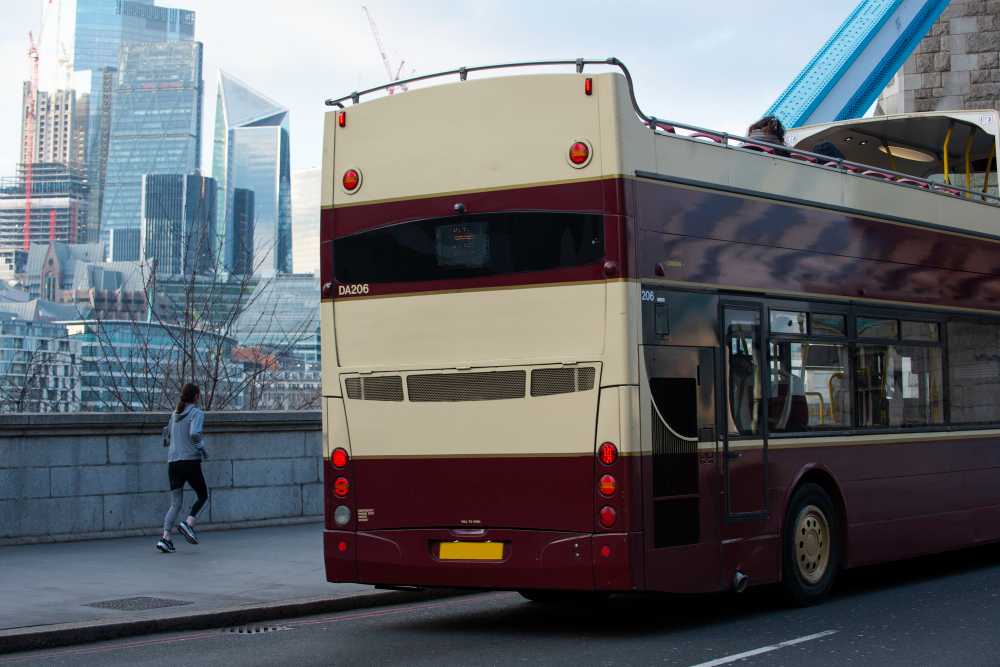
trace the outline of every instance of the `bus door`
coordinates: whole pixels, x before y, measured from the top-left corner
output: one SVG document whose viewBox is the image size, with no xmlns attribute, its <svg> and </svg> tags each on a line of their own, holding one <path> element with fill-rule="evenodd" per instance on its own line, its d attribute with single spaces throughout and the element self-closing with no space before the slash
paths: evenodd
<svg viewBox="0 0 1000 667">
<path fill-rule="evenodd" d="M 640 349 L 640 436 L 642 440 L 643 516 L 646 559 L 646 585 L 652 588 L 682 591 L 687 582 L 699 581 L 716 574 L 718 547 L 709 548 L 716 537 L 717 515 L 711 511 L 714 503 L 711 483 L 712 475 L 702 476 L 702 470 L 715 471 L 714 460 L 718 451 L 716 406 L 717 326 L 718 300 L 714 295 L 676 292 L 644 284 L 642 288 L 643 340 Z M 678 569 L 678 557 L 688 554 L 684 567 Z"/>
<path fill-rule="evenodd" d="M 758 303 L 722 303 L 722 378 L 723 398 L 721 405 L 723 415 L 721 432 L 724 494 L 727 520 L 734 521 L 762 519 L 767 516 L 767 426 L 762 410 L 766 393 L 764 383 L 762 308 Z"/>
</svg>

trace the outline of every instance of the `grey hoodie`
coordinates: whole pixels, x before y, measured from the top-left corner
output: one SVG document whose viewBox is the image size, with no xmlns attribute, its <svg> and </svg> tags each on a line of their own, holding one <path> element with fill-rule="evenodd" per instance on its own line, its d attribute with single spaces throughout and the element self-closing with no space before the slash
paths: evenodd
<svg viewBox="0 0 1000 667">
<path fill-rule="evenodd" d="M 172 412 L 168 425 L 164 429 L 164 443 L 169 446 L 168 455 L 168 462 L 188 460 L 200 460 L 208 457 L 202 442 L 204 411 L 190 403 L 181 413 Z"/>
</svg>

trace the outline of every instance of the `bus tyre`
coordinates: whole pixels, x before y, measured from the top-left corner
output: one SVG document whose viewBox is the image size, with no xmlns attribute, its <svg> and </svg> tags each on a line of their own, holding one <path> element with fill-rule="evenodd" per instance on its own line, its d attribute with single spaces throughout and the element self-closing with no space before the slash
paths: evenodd
<svg viewBox="0 0 1000 667">
<path fill-rule="evenodd" d="M 790 601 L 798 605 L 808 605 L 817 602 L 830 590 L 841 565 L 843 549 L 842 541 L 841 518 L 829 494 L 819 484 L 807 483 L 799 487 L 792 497 L 785 516 L 783 542 L 783 587 Z"/>
</svg>

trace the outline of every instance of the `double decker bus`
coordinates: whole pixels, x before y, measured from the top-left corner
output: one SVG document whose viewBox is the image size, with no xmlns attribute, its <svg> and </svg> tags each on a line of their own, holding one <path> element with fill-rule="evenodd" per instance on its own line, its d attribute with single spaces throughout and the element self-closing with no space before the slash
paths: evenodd
<svg viewBox="0 0 1000 667">
<path fill-rule="evenodd" d="M 709 592 L 779 582 L 800 604 L 820 599 L 842 569 L 1000 540 L 1000 213 L 996 184 L 997 117 L 993 111 L 904 115 L 795 128 L 781 147 L 660 120 L 640 111 L 627 68 L 612 60 L 521 64 L 576 65 L 576 71 L 475 78 L 476 68 L 451 71 L 454 81 L 367 100 L 379 88 L 332 101 L 325 128 L 321 262 L 325 473 L 325 561 L 328 580 L 391 586 L 509 589 L 538 601 L 581 592 Z"/>
</svg>

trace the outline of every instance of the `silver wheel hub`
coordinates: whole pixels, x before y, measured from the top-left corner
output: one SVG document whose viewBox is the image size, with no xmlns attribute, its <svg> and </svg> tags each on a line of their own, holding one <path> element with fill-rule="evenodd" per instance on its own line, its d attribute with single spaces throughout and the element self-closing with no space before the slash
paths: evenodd
<svg viewBox="0 0 1000 667">
<path fill-rule="evenodd" d="M 827 570 L 830 557 L 830 544 L 831 534 L 827 517 L 821 509 L 814 505 L 808 505 L 801 510 L 796 518 L 794 525 L 795 547 L 795 559 L 800 577 L 809 584 L 816 584 L 822 579 Z"/>
</svg>

